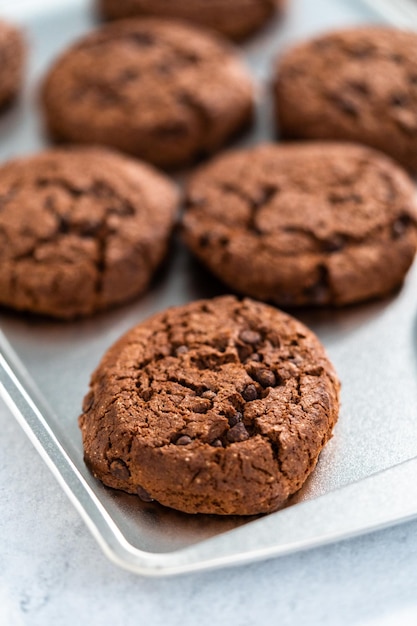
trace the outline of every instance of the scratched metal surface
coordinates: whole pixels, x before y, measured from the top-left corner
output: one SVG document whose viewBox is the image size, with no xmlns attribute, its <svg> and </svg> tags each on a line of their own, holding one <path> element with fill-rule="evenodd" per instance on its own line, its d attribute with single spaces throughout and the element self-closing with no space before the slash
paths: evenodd
<svg viewBox="0 0 417 626">
<path fill-rule="evenodd" d="M 186 515 L 152 504 L 141 503 L 138 498 L 104 488 L 90 476 L 83 463 L 81 439 L 77 424 L 77 418 L 90 375 L 106 348 L 128 328 L 165 307 L 225 292 L 224 288 L 193 262 L 178 242 L 173 246 L 168 260 L 147 294 L 135 303 L 88 320 L 65 324 L 0 311 L 0 327 L 48 405 L 43 412 L 48 425 L 79 474 L 132 548 L 154 555 L 164 555 L 191 546 L 197 550 L 201 541 L 246 524 L 256 532 L 257 525 L 246 519 Z M 315 498 L 417 456 L 417 367 L 416 336 L 417 270 L 414 266 L 400 292 L 390 299 L 337 311 L 305 312 L 297 315 L 316 332 L 326 347 L 343 383 L 341 416 L 333 438 L 322 454 L 315 473 L 289 505 L 296 511 L 298 502 Z M 25 26 L 32 51 L 27 88 L 20 104 L 0 118 L 0 160 L 33 152 L 47 145 L 43 132 L 38 102 L 39 80 L 54 56 L 76 37 L 89 30 L 96 20 L 87 2 L 75 0 L 71 3 L 49 3 L 49 8 L 25 11 L 0 5 L 0 13 L 14 18 Z M 259 109 L 255 130 L 239 141 L 239 146 L 274 138 L 268 89 L 272 61 L 290 42 L 333 27 L 383 21 L 383 17 L 358 0 L 293 0 L 285 20 L 277 21 L 241 48 L 258 86 Z M 273 546 L 274 518 L 279 519 L 279 511 L 268 525 Z M 20 379 L 26 385 L 26 377 L 21 373 Z M 47 457 L 47 441 L 43 447 Z"/>
</svg>

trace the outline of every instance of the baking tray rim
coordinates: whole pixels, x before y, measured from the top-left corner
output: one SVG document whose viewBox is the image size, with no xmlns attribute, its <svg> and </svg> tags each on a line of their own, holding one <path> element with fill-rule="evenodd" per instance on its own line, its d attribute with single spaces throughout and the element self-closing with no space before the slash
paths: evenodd
<svg viewBox="0 0 417 626">
<path fill-rule="evenodd" d="M 262 560 L 310 549 L 353 537 L 417 518 L 417 493 L 404 499 L 404 493 L 412 494 L 417 474 L 417 457 L 401 463 L 313 499 L 251 522 L 245 525 L 172 552 L 152 553 L 136 548 L 130 544 L 97 497 L 58 440 L 43 414 L 48 410 L 42 398 L 6 339 L 0 330 L 0 395 L 16 418 L 70 500 L 85 522 L 93 536 L 109 559 L 122 568 L 138 574 L 154 577 L 168 576 L 241 564 Z M 260 531 L 263 525 L 279 520 L 284 522 L 284 535 L 291 527 L 294 514 L 310 525 L 310 536 L 296 535 L 293 541 L 239 550 L 216 556 L 216 547 L 220 541 L 227 542 L 231 535 L 239 535 L 238 541 L 245 543 L 246 537 L 257 526 Z M 342 509 L 346 502 L 360 502 L 361 497 L 368 497 L 370 483 L 373 497 L 380 500 L 379 506 L 375 505 L 374 510 L 380 512 L 366 522 L 359 516 L 359 522 L 354 515 L 347 519 Z M 315 519 L 322 527 L 319 532 L 314 531 Z M 336 509 L 339 513 L 334 519 L 329 512 Z M 339 500 L 339 507 L 335 507 L 335 500 Z M 402 489 L 397 489 L 397 484 L 402 484 Z M 326 520 L 323 527 L 323 514 Z"/>
<path fill-rule="evenodd" d="M 62 446 L 45 416 L 50 409 L 4 335 L 0 329 L 0 395 L 86 524 L 93 536 L 109 559 L 122 568 L 143 575 L 157 577 L 174 575 L 217 568 L 262 560 L 321 546 L 391 526 L 417 517 L 417 498 L 411 498 L 406 505 L 382 511 L 380 517 L 357 528 L 354 523 L 320 533 L 315 537 L 284 544 L 253 548 L 220 556 L 207 556 L 201 561 L 200 551 L 210 553 L 223 538 L 233 535 L 245 535 L 247 530 L 279 516 L 291 516 L 292 510 L 305 511 L 307 515 L 316 507 L 327 506 L 327 502 L 350 492 L 353 494 L 369 483 L 384 484 L 390 476 L 411 471 L 411 476 L 417 476 L 417 457 L 398 464 L 306 502 L 302 502 L 292 507 L 172 552 L 153 553 L 136 548 L 130 544 Z M 69 7 L 86 9 L 89 5 L 88 0 L 42 0 L 35 5 L 31 0 L 20 0 L 19 4 L 1 7 L 2 17 L 25 21 L 59 12 Z M 417 7 L 409 0 L 401 0 L 393 6 L 388 0 L 360 0 L 364 4 L 393 24 L 399 26 L 409 25 L 409 18 L 415 18 L 417 28 Z"/>
</svg>

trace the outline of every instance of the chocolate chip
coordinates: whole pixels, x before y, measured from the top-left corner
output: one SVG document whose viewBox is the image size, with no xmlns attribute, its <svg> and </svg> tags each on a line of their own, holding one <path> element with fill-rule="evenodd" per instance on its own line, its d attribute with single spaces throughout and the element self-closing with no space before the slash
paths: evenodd
<svg viewBox="0 0 417 626">
<path fill-rule="evenodd" d="M 203 234 L 199 239 L 199 243 L 200 247 L 204 248 L 208 246 L 210 243 L 210 236 L 207 234 Z"/>
<path fill-rule="evenodd" d="M 234 426 L 227 432 L 227 440 L 232 443 L 237 442 L 244 441 L 249 439 L 249 434 L 246 429 L 243 423 L 239 422 Z"/>
<path fill-rule="evenodd" d="M 187 346 L 183 345 L 180 345 L 176 350 L 176 356 L 180 356 L 180 355 L 188 353 L 189 350 Z"/>
<path fill-rule="evenodd" d="M 123 480 L 127 480 L 130 476 L 130 472 L 125 462 L 121 459 L 114 459 L 110 464 L 110 471 L 112 475 L 119 479 Z"/>
<path fill-rule="evenodd" d="M 261 336 L 258 332 L 247 329 L 240 332 L 239 337 L 239 339 L 245 343 L 252 345 L 254 345 L 258 344 L 261 340 Z"/>
<path fill-rule="evenodd" d="M 202 392 L 202 398 L 203 398 L 207 399 L 212 400 L 216 397 L 216 393 L 213 391 L 209 390 Z"/>
<path fill-rule="evenodd" d="M 409 227 L 411 223 L 411 219 L 408 215 L 404 215 L 397 218 L 394 222 L 392 226 L 392 234 L 394 239 L 401 237 Z"/>
<path fill-rule="evenodd" d="M 62 235 L 67 234 L 69 233 L 70 229 L 70 222 L 69 222 L 67 217 L 65 216 L 59 216 L 58 232 Z"/>
<path fill-rule="evenodd" d="M 251 356 L 253 348 L 247 344 L 243 345 L 238 345 L 237 347 L 237 351 L 239 360 L 243 363 Z"/>
<path fill-rule="evenodd" d="M 84 398 L 82 407 L 83 411 L 84 412 L 88 412 L 92 407 L 94 403 L 94 396 L 93 392 L 90 391 Z"/>
<path fill-rule="evenodd" d="M 328 201 L 332 204 L 338 204 L 346 202 L 348 200 L 348 196 L 344 193 L 335 192 L 331 192 L 328 196 Z"/>
<path fill-rule="evenodd" d="M 201 58 L 201 56 L 200 55 L 196 53 L 191 51 L 187 52 L 186 51 L 182 51 L 181 56 L 182 60 L 190 64 L 194 64 L 200 62 Z"/>
<path fill-rule="evenodd" d="M 219 336 L 214 338 L 212 342 L 211 343 L 212 346 L 220 352 L 225 352 L 228 346 L 229 342 L 229 336 L 227 335 L 223 336 Z"/>
<path fill-rule="evenodd" d="M 176 445 L 189 445 L 192 441 L 191 437 L 190 437 L 187 435 L 181 435 L 176 441 Z"/>
<path fill-rule="evenodd" d="M 250 384 L 243 390 L 242 395 L 243 399 L 248 402 L 256 400 L 258 396 L 257 391 L 255 385 L 251 384 Z"/>
<path fill-rule="evenodd" d="M 281 341 L 280 337 L 276 331 L 270 331 L 267 336 L 268 341 L 270 342 L 272 346 L 276 348 L 280 348 L 281 346 Z M 262 360 L 262 359 L 263 358 L 259 359 Z"/>
<path fill-rule="evenodd" d="M 409 100 L 408 95 L 405 93 L 397 93 L 392 95 L 390 101 L 392 106 L 399 107 L 401 107 L 406 106 Z"/>
<path fill-rule="evenodd" d="M 142 501 L 145 502 L 153 502 L 154 500 L 144 488 L 140 486 L 137 486 L 136 488 L 137 494 Z"/>
<path fill-rule="evenodd" d="M 219 439 L 215 439 L 210 445 L 213 447 L 219 447 L 217 448 L 223 447 L 222 441 Z"/>
<path fill-rule="evenodd" d="M 256 372 L 256 378 L 259 383 L 264 387 L 273 387 L 275 386 L 277 382 L 275 374 L 271 370 L 265 369 L 261 369 Z"/>
<path fill-rule="evenodd" d="M 326 252 L 335 252 L 339 251 L 343 248 L 345 244 L 345 240 L 343 236 L 338 234 L 335 234 L 334 236 L 323 242 L 323 247 Z"/>
<path fill-rule="evenodd" d="M 248 358 L 248 360 L 258 362 L 262 361 L 261 360 L 261 356 L 257 353 L 252 353 Z"/>
<path fill-rule="evenodd" d="M 148 388 L 146 388 L 140 392 L 140 395 L 143 400 L 147 402 L 152 398 L 153 394 L 153 393 L 152 389 Z"/>
<path fill-rule="evenodd" d="M 228 418 L 228 420 L 230 427 L 233 427 L 234 426 L 241 421 L 243 417 L 242 414 L 243 413 L 237 412 L 235 414 Z"/>
</svg>

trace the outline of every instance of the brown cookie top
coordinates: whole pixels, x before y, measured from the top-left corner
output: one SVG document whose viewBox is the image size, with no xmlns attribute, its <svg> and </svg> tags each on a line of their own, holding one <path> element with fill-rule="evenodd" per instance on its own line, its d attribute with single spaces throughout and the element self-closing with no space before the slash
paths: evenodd
<svg viewBox="0 0 417 626">
<path fill-rule="evenodd" d="M 320 342 L 304 325 L 287 315 L 262 303 L 227 296 L 195 302 L 160 313 L 134 328 L 109 350 L 92 376 L 91 389 L 84 402 L 84 412 L 80 418 L 86 461 L 96 476 L 106 484 L 190 513 L 253 514 L 275 510 L 300 487 L 315 466 L 319 453 L 329 438 L 338 414 L 338 380 Z"/>
<path fill-rule="evenodd" d="M 145 16 L 155 16 L 167 18 L 177 18 L 191 21 L 218 31 L 234 39 L 240 39 L 248 35 L 256 30 L 273 15 L 276 10 L 284 7 L 287 0 L 152 0 L 106 0 L 98 0 L 100 10 L 107 19 L 118 19 L 126 17 Z"/>
<path fill-rule="evenodd" d="M 25 52 L 25 46 L 22 33 L 15 27 L 0 19 L 0 107 L 7 105 L 16 95 L 21 86 L 23 75 Z"/>
<path fill-rule="evenodd" d="M 233 48 L 220 38 L 185 24 L 155 19 L 120 21 L 101 28 L 81 40 L 60 57 L 48 74 L 44 87 L 43 96 L 48 127 L 55 138 L 77 142 L 104 143 L 163 166 L 175 166 L 191 160 L 201 153 L 212 152 L 251 120 L 253 107 L 253 87 L 246 71 Z"/>
<path fill-rule="evenodd" d="M 164 256 L 175 217 L 178 199 L 175 187 L 169 180 L 148 166 L 104 149 L 86 148 L 67 150 L 50 150 L 34 156 L 11 161 L 0 168 L 0 303 L 10 307 L 65 318 L 89 314 L 132 298 L 145 289 L 156 267 Z"/>
<path fill-rule="evenodd" d="M 414 256 L 416 245 L 417 212 L 414 187 L 407 175 L 387 157 L 368 148 L 353 144 L 311 143 L 306 144 L 266 145 L 227 154 L 216 159 L 192 176 L 188 186 L 187 203 L 183 224 L 185 241 L 192 251 L 221 279 L 234 289 L 249 295 L 287 305 L 333 304 L 340 305 L 388 293 L 400 284 Z"/>
<path fill-rule="evenodd" d="M 383 151 L 397 159 L 407 168 L 417 171 L 417 34 L 391 28 L 375 27 L 362 27 L 333 32 L 301 44 L 288 51 L 278 63 L 276 89 L 278 127 L 284 136 L 292 138 L 329 139 L 345 139 L 367 144 Z"/>
</svg>

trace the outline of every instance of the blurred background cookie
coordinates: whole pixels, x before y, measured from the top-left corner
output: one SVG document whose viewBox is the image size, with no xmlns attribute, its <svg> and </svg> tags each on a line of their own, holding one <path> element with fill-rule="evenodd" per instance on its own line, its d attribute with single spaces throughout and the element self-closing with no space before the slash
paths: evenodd
<svg viewBox="0 0 417 626">
<path fill-rule="evenodd" d="M 413 183 L 404 171 L 385 155 L 360 145 L 310 142 L 302 144 L 265 145 L 220 156 L 194 174 L 188 185 L 186 211 L 182 222 L 185 241 L 194 254 L 219 278 L 236 291 L 285 306 L 324 305 L 342 305 L 387 294 L 400 285 L 415 255 L 417 228 L 417 210 Z"/>
<path fill-rule="evenodd" d="M 0 304 L 13 308 L 63 318 L 87 315 L 131 299 L 144 291 L 166 251 L 177 208 L 177 193 L 173 184 L 150 167 L 107 150 L 91 149 L 50 150 L 34 156 L 11 161 L 0 168 Z"/>
<path fill-rule="evenodd" d="M 277 121 L 280 133 L 286 138 L 333 139 L 354 141 L 366 144 L 385 152 L 413 171 L 417 171 L 417 33 L 379 27 L 361 27 L 333 32 L 296 46 L 285 54 L 278 62 L 275 89 L 277 112 Z"/>
<path fill-rule="evenodd" d="M 283 10 L 287 0 L 98 0 L 99 11 L 106 19 L 115 19 L 139 16 L 155 16 L 167 18 L 175 18 L 188 20 L 197 24 L 211 28 L 229 37 L 236 39 L 241 39 L 255 31 L 265 23 L 278 10 Z"/>
<path fill-rule="evenodd" d="M 25 57 L 25 46 L 22 33 L 15 27 L 0 19 L 0 110 L 9 104 L 19 91 L 22 83 Z"/>
<path fill-rule="evenodd" d="M 224 40 L 188 25 L 156 19 L 118 21 L 99 29 L 78 42 L 59 58 L 47 76 L 43 92 L 43 99 L 47 123 L 50 132 L 55 139 L 84 143 L 97 143 L 115 147 L 161 166 L 179 166 L 203 154 L 214 152 L 230 138 L 249 124 L 252 118 L 254 94 L 251 80 L 234 49 Z"/>
</svg>

